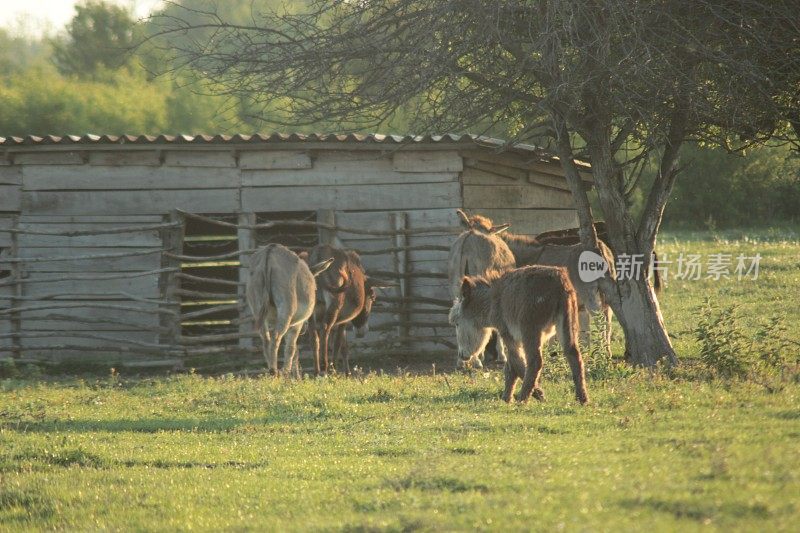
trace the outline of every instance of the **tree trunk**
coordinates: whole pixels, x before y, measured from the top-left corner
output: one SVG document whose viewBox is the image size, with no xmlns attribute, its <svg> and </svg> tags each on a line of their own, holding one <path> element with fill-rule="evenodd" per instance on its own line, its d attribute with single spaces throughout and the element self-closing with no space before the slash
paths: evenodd
<svg viewBox="0 0 800 533">
<path fill-rule="evenodd" d="M 640 276 L 614 280 L 605 277 L 599 280 L 602 293 L 622 326 L 626 342 L 625 359 L 636 366 L 654 367 L 660 359 L 665 358 L 671 364 L 677 364 L 676 355 L 669 339 L 657 299 L 646 275 L 647 269 L 642 267 Z M 592 157 L 592 167 L 614 254 L 625 253 L 649 261 L 650 253 L 643 253 L 638 244 L 632 217 L 613 180 L 615 166 L 610 151 L 610 139 L 602 136 L 599 141 L 595 138 L 590 138 L 589 146 Z M 587 196 L 581 185 L 580 178 L 574 163 L 566 122 L 561 115 L 553 114 L 554 125 L 558 134 L 558 151 L 567 180 L 571 187 L 582 228 L 580 241 L 589 248 L 596 246 L 596 233 L 582 229 L 593 219 Z"/>
<path fill-rule="evenodd" d="M 649 281 L 645 279 L 625 279 L 616 281 L 615 286 L 616 293 L 608 300 L 622 327 L 625 338 L 625 360 L 636 366 L 653 367 L 664 357 L 672 365 L 677 364 L 677 359 L 665 327 L 659 305 Z"/>
</svg>

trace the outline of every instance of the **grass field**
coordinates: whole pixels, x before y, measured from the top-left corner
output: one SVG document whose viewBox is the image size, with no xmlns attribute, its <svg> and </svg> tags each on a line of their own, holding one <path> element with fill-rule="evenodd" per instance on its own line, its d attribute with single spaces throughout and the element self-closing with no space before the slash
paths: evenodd
<svg viewBox="0 0 800 533">
<path fill-rule="evenodd" d="M 472 375 L 394 375 L 395 362 L 384 362 L 387 374 L 290 382 L 266 378 L 205 377 L 194 375 L 139 379 L 127 376 L 7 380 L 0 382 L 0 530 L 337 530 L 356 531 L 465 530 L 795 530 L 800 522 L 800 386 L 795 379 L 771 390 L 755 382 L 708 379 L 695 360 L 698 348 L 692 334 L 703 297 L 741 306 L 745 317 L 783 315 L 795 340 L 800 312 L 794 302 L 800 292 L 800 247 L 795 236 L 728 240 L 678 233 L 662 239 L 661 253 L 760 253 L 763 257 L 758 281 L 672 281 L 662 298 L 663 312 L 686 367 L 677 373 L 635 372 L 588 362 L 590 407 L 576 405 L 564 365 L 549 361 L 544 383 L 547 402 L 508 406 L 498 399 L 501 375 L 495 371 Z M 744 323 L 745 331 L 755 331 L 756 324 Z"/>
</svg>

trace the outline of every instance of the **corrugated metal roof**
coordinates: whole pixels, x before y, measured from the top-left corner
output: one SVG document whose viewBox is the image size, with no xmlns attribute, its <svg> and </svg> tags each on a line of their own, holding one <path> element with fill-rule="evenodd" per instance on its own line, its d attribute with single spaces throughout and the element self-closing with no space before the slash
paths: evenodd
<svg viewBox="0 0 800 533">
<path fill-rule="evenodd" d="M 557 161 L 554 157 L 540 148 L 527 144 L 508 145 L 506 141 L 490 137 L 466 134 L 423 135 L 418 136 L 410 135 L 356 134 L 325 134 L 271 133 L 273 134 L 235 135 L 100 135 L 89 134 L 80 136 L 70 135 L 60 136 L 50 135 L 0 138 L 0 147 L 11 148 L 82 145 L 92 146 L 134 144 L 139 145 L 200 145 L 233 144 L 294 143 L 371 143 L 392 145 L 435 144 L 469 144 L 500 151 L 504 149 L 514 152 L 535 156 L 544 161 Z"/>
</svg>

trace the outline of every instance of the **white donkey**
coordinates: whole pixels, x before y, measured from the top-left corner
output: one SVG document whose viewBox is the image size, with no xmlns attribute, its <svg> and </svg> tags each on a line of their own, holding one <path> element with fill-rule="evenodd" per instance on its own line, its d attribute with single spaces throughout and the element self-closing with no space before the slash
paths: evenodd
<svg viewBox="0 0 800 533">
<path fill-rule="evenodd" d="M 249 278 L 246 288 L 246 299 L 254 318 L 255 325 L 263 344 L 263 352 L 268 366 L 271 373 L 278 375 L 278 353 L 281 343 L 285 337 L 283 373 L 289 377 L 293 370 L 295 377 L 300 377 L 297 349 L 297 341 L 304 325 L 314 311 L 316 290 L 315 276 L 322 272 L 330 266 L 333 260 L 328 260 L 311 267 L 296 254 L 281 244 L 269 244 L 256 251 L 251 258 L 249 269 Z"/>
</svg>

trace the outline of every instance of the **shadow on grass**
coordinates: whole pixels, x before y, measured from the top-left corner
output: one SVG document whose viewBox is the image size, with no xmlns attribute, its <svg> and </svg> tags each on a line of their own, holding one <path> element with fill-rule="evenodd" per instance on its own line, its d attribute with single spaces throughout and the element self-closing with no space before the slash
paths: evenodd
<svg viewBox="0 0 800 533">
<path fill-rule="evenodd" d="M 0 424 L 0 427 L 21 432 L 48 433 L 73 432 L 78 433 L 101 432 L 119 432 L 152 433 L 176 431 L 209 432 L 225 432 L 251 421 L 231 419 L 154 419 L 79 420 L 37 421 Z M 263 423 L 263 419 L 257 422 Z"/>
<path fill-rule="evenodd" d="M 128 460 L 113 463 L 116 465 L 127 467 L 140 467 L 162 469 L 214 469 L 227 468 L 237 470 L 253 470 L 266 467 L 269 464 L 265 461 L 249 463 L 238 461 L 225 461 L 216 463 L 197 461 L 176 461 L 154 460 L 142 461 L 144 460 Z"/>
<path fill-rule="evenodd" d="M 216 469 L 223 468 L 243 470 L 253 470 L 269 466 L 267 461 L 247 462 L 231 460 L 218 462 L 198 461 L 183 461 L 156 459 L 146 460 L 139 459 L 119 460 L 111 460 L 80 448 L 63 448 L 46 450 L 30 450 L 8 456 L 0 456 L 0 472 L 18 472 L 45 469 L 49 467 L 56 467 L 67 468 L 74 467 L 104 469 L 122 467 L 131 468 L 138 467 L 160 469 Z M 8 505 L 23 503 L 34 500 L 20 500 L 17 493 L 0 494 L 0 508 L 2 508 L 4 498 Z"/>
<path fill-rule="evenodd" d="M 469 389 L 465 388 L 464 389 L 454 390 L 446 395 L 436 396 L 428 400 L 433 403 L 450 403 L 459 404 L 479 402 L 485 402 L 493 400 L 500 401 L 501 389 L 480 389 L 474 388 Z"/>
<path fill-rule="evenodd" d="M 402 491 L 414 489 L 427 492 L 434 491 L 456 493 L 460 493 L 473 491 L 481 493 L 485 493 L 489 491 L 488 486 L 484 484 L 467 482 L 453 477 L 442 476 L 426 477 L 428 476 L 419 477 L 411 475 L 395 480 L 387 480 L 387 485 L 397 491 Z"/>
<path fill-rule="evenodd" d="M 647 498 L 640 500 L 632 499 L 624 500 L 620 503 L 623 508 L 629 509 L 644 508 L 654 511 L 670 514 L 679 519 L 684 518 L 702 522 L 723 517 L 738 519 L 750 518 L 765 519 L 770 517 L 772 513 L 765 504 L 750 504 L 734 502 L 719 504 L 703 501 L 671 501 L 654 498 Z"/>
</svg>

